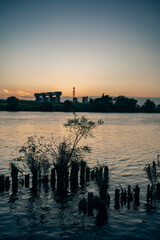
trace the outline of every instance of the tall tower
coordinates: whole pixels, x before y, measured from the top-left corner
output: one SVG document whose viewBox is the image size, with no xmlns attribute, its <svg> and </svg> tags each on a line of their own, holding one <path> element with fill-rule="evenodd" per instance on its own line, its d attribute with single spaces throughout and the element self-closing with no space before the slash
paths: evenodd
<svg viewBox="0 0 160 240">
<path fill-rule="evenodd" d="M 75 98 L 75 87 L 73 87 L 73 98 Z"/>
<path fill-rule="evenodd" d="M 77 103 L 77 98 L 75 96 L 75 87 L 73 87 L 73 103 Z"/>
</svg>

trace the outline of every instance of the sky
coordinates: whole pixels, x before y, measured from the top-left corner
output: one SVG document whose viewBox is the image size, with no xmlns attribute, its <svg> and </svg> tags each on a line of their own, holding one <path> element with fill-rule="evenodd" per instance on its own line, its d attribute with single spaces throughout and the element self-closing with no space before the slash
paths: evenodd
<svg viewBox="0 0 160 240">
<path fill-rule="evenodd" d="M 34 93 L 54 91 L 62 91 L 62 96 L 72 96 L 73 87 L 76 87 L 76 96 L 101 96 L 103 93 L 107 95 L 114 96 L 125 95 L 123 96 L 150 97 L 160 97 L 160 0 L 22 0 L 0 0 L 0 98 L 6 98 L 10 96 L 15 96 L 21 98 L 33 98 Z"/>
</svg>

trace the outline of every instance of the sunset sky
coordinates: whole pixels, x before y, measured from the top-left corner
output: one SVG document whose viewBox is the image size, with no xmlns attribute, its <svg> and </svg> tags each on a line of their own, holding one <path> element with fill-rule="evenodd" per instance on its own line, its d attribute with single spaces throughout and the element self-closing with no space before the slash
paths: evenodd
<svg viewBox="0 0 160 240">
<path fill-rule="evenodd" d="M 160 0 L 0 0 L 0 31 L 1 35 L 0 46 L 0 98 L 5 98 L 13 95 L 21 98 L 25 97 L 28 98 L 33 97 L 34 92 L 62 91 L 63 96 L 71 96 L 74 85 L 76 89 L 76 96 L 101 96 L 102 93 L 114 96 L 120 95 L 142 97 L 160 97 Z"/>
</svg>

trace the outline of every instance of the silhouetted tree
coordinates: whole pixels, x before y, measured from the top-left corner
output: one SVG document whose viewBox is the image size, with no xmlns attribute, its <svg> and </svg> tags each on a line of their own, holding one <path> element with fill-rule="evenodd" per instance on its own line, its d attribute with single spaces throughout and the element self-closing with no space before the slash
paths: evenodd
<svg viewBox="0 0 160 240">
<path fill-rule="evenodd" d="M 118 112 L 136 112 L 137 110 L 137 100 L 136 100 L 132 98 L 128 98 L 124 96 L 119 96 L 114 98 L 115 104 L 114 103 L 115 109 Z"/>
<path fill-rule="evenodd" d="M 156 106 L 154 102 L 149 99 L 147 99 L 143 105 L 141 107 L 142 112 L 155 112 L 156 110 Z"/>
<path fill-rule="evenodd" d="M 83 159 L 83 154 L 86 152 L 90 152 L 91 148 L 86 145 L 84 146 L 79 146 L 79 143 L 82 138 L 93 137 L 93 130 L 101 124 L 103 124 L 104 123 L 100 120 L 97 122 L 91 121 L 86 118 L 87 117 L 81 116 L 83 117 L 77 117 L 75 113 L 73 119 L 68 119 L 66 124 L 65 122 L 64 127 L 72 133 L 74 137 L 72 141 L 68 138 L 63 140 L 59 143 L 57 143 L 53 137 L 52 137 L 50 141 L 46 146 L 46 147 L 49 153 L 50 152 L 52 159 L 53 163 L 55 166 L 57 174 L 57 185 L 58 191 L 63 192 L 67 187 L 67 182 L 69 165 L 73 166 L 72 167 L 76 165 L 76 168 L 79 168 L 79 163 L 81 162 L 79 161 Z"/>
<path fill-rule="evenodd" d="M 113 110 L 113 101 L 112 97 L 108 96 L 110 95 L 105 95 L 103 93 L 101 98 L 96 98 L 95 100 L 91 99 L 90 100 L 90 111 L 103 112 L 112 112 Z"/>
<path fill-rule="evenodd" d="M 69 112 L 74 112 L 75 110 L 75 109 L 72 102 L 68 100 L 67 99 L 64 103 L 64 111 Z"/>
<path fill-rule="evenodd" d="M 47 154 L 45 146 L 45 141 L 43 137 L 31 136 L 30 136 L 25 144 L 21 148 L 18 152 L 22 155 L 21 156 L 15 159 L 14 160 L 14 161 L 19 162 L 25 167 L 27 166 L 31 172 L 33 177 L 33 183 L 37 182 L 37 179 L 38 175 L 41 176 L 41 174 L 45 175 L 48 171 L 50 166 L 48 154 Z"/>
<path fill-rule="evenodd" d="M 19 103 L 19 99 L 14 96 L 10 96 L 12 97 L 8 97 L 6 101 L 7 104 L 6 109 L 10 111 L 17 111 L 18 109 Z"/>
<path fill-rule="evenodd" d="M 158 105 L 157 106 L 157 111 L 160 112 L 160 104 Z"/>
</svg>

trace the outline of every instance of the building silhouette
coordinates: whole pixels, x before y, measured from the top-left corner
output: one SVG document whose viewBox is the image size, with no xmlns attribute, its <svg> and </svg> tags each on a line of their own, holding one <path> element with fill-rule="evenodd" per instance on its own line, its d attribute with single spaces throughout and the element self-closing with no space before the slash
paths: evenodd
<svg viewBox="0 0 160 240">
<path fill-rule="evenodd" d="M 44 93 L 46 92 L 40 93 L 34 93 L 34 94 L 36 101 L 41 102 L 51 102 L 60 103 L 60 97 L 62 94 L 62 92 L 58 91 L 56 92 L 48 92 Z"/>
</svg>

